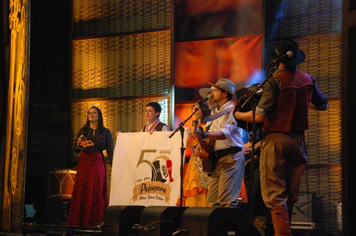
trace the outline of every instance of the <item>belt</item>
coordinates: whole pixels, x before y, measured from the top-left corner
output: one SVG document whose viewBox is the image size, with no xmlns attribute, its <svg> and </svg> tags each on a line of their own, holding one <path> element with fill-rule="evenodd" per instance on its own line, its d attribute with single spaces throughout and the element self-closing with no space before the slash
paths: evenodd
<svg viewBox="0 0 356 236">
<path fill-rule="evenodd" d="M 230 147 L 230 148 L 219 150 L 214 152 L 215 155 L 218 159 L 227 155 L 239 152 L 243 149 L 240 147 Z"/>
</svg>

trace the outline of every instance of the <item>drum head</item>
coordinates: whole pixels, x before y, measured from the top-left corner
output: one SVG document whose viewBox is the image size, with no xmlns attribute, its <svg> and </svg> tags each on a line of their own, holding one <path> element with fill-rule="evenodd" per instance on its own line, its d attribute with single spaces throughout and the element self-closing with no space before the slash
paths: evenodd
<svg viewBox="0 0 356 236">
<path fill-rule="evenodd" d="M 62 170 L 58 170 L 50 171 L 49 174 L 49 197 L 47 197 L 53 200 L 62 201 L 63 201 L 71 199 L 75 179 L 76 175 L 76 171 L 74 170 L 68 169 L 64 169 Z"/>
</svg>

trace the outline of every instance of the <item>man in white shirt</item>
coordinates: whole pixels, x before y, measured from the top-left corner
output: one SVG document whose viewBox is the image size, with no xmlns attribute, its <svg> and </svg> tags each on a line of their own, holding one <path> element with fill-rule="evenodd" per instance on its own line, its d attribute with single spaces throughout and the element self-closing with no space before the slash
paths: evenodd
<svg viewBox="0 0 356 236">
<path fill-rule="evenodd" d="M 234 108 L 234 104 L 232 100 L 235 96 L 234 92 L 235 88 L 235 84 L 231 81 L 222 77 L 216 84 L 209 83 L 212 87 L 213 91 L 211 100 L 216 103 L 219 107 L 214 109 L 214 120 L 213 120 L 209 131 L 205 133 L 200 131 L 194 132 L 194 135 L 199 139 L 205 139 L 214 140 L 215 167 L 209 179 L 209 188 L 208 201 L 213 206 L 230 207 L 234 208 L 237 207 L 244 173 L 244 165 L 245 161 L 242 149 L 244 145 L 237 123 L 232 113 Z"/>
</svg>

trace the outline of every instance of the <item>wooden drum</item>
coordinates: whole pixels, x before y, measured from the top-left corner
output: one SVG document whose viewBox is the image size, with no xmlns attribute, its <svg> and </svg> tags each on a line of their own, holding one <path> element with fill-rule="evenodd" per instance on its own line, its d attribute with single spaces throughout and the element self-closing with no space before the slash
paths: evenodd
<svg viewBox="0 0 356 236">
<path fill-rule="evenodd" d="M 75 179 L 77 171 L 68 169 L 64 169 L 62 170 L 58 170 L 50 171 L 49 174 L 49 198 L 53 200 L 65 201 L 71 199 Z"/>
</svg>

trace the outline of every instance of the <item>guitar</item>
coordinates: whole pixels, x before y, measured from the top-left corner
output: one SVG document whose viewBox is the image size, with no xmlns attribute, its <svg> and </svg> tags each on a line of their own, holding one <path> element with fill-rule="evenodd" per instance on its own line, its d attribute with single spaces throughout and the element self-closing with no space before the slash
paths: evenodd
<svg viewBox="0 0 356 236">
<path fill-rule="evenodd" d="M 214 168 L 215 155 L 214 154 L 214 145 L 215 141 L 214 140 L 210 140 L 207 142 L 204 140 L 200 140 L 200 142 L 196 145 L 196 147 L 199 143 L 201 147 L 201 151 L 199 155 L 199 156 L 202 162 L 203 171 L 208 173 L 212 173 Z M 194 131 L 198 131 L 202 128 L 199 127 L 200 121 L 201 120 L 195 120 L 193 121 L 194 127 Z"/>
<path fill-rule="evenodd" d="M 252 144 L 249 140 L 245 145 L 244 143 L 244 147 L 249 149 L 251 153 L 252 151 Z M 251 158 L 249 158 L 245 163 L 245 169 L 249 168 L 251 160 Z M 256 150 L 260 148 L 261 144 L 261 140 L 256 143 L 255 144 L 254 149 Z M 259 156 L 255 154 L 254 157 L 254 163 L 259 161 Z"/>
<path fill-rule="evenodd" d="M 249 140 L 245 145 L 244 143 L 244 147 L 250 149 L 251 152 L 252 150 L 252 144 Z M 259 141 L 256 143 L 255 144 L 254 148 L 257 150 L 259 147 L 260 149 L 261 141 Z"/>
</svg>

